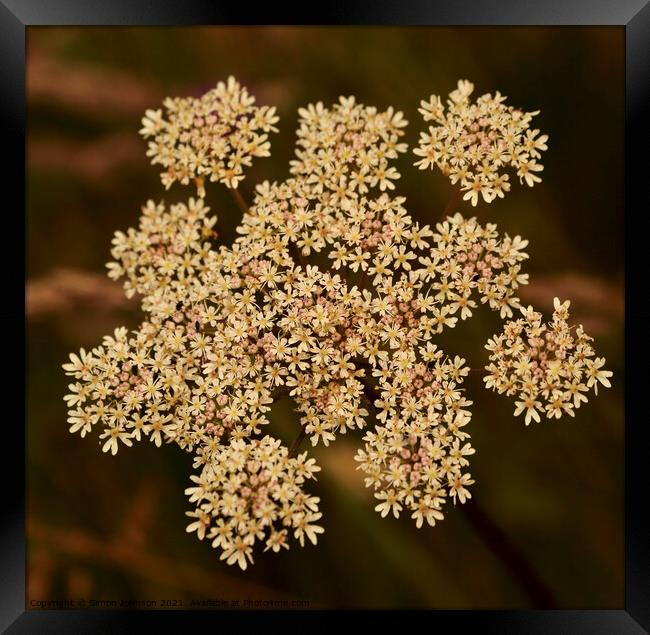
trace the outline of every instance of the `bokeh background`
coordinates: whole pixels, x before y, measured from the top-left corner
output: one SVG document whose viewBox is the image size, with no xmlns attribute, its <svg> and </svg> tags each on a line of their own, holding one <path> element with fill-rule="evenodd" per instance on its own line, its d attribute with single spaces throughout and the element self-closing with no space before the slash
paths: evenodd
<svg viewBox="0 0 650 635">
<path fill-rule="evenodd" d="M 624 34 L 620 28 L 28 28 L 27 369 L 28 600 L 92 599 L 101 600 L 196 599 L 303 600 L 313 607 L 398 608 L 526 608 L 541 605 L 569 608 L 622 608 L 624 599 L 623 448 L 623 198 Z M 474 81 L 477 95 L 500 90 L 516 107 L 541 111 L 534 124 L 550 137 L 542 183 L 532 189 L 516 184 L 504 200 L 459 210 L 497 224 L 501 231 L 529 238 L 531 284 L 522 293 L 523 299 L 550 315 L 553 296 L 572 299 L 573 319 L 584 324 L 614 374 L 613 386 L 579 409 L 575 418 L 527 426 L 512 417 L 513 401 L 484 390 L 480 377 L 469 377 L 465 388 L 475 404 L 470 429 L 477 452 L 472 458 L 474 513 L 448 505 L 443 523 L 418 531 L 409 517 L 380 519 L 352 459 L 360 437 L 341 437 L 329 448 L 313 452 L 323 469 L 314 490 L 322 499 L 325 531 L 318 546 L 256 556 L 256 565 L 246 572 L 225 565 L 210 546 L 185 533 L 185 494 L 192 460 L 174 446 L 135 445 L 114 457 L 101 453 L 97 438 L 69 434 L 63 397 L 68 381 L 60 367 L 70 351 L 93 347 L 118 325 L 138 326 L 139 308 L 103 275 L 113 231 L 137 224 L 140 205 L 149 198 L 179 201 L 191 193 L 178 184 L 165 194 L 138 133 L 145 108 L 157 107 L 165 96 L 199 95 L 232 73 L 264 104 L 278 106 L 281 132 L 272 136 L 272 158 L 256 160 L 241 188 L 245 197 L 260 180 L 285 178 L 293 149 L 298 108 L 310 102 L 332 103 L 341 95 L 355 95 L 362 103 L 402 110 L 410 123 L 405 137 L 412 148 L 424 126 L 416 109 L 421 99 L 451 91 L 460 77 Z M 406 196 L 409 212 L 423 223 L 438 222 L 449 196 L 449 182 L 437 172 L 416 170 L 410 152 L 397 166 L 402 175 L 397 192 Z M 485 364 L 484 341 L 499 328 L 498 317 L 485 308 L 439 341 L 447 353 L 464 355 L 475 368 Z M 222 186 L 211 184 L 206 201 L 217 211 L 222 239 L 231 242 L 239 213 Z M 280 428 L 292 419 L 290 404 L 280 402 L 271 413 Z"/>
</svg>

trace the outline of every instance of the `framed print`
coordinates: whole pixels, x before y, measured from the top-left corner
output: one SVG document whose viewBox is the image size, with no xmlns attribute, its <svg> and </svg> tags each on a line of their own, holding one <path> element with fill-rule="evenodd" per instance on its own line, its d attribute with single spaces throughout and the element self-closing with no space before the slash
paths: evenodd
<svg viewBox="0 0 650 635">
<path fill-rule="evenodd" d="M 202 3 L 3 2 L 0 6 L 3 122 L 7 144 L 7 218 L 24 238 L 25 285 L 9 270 L 9 292 L 24 300 L 24 321 L 5 311 L 10 344 L 25 334 L 25 429 L 7 420 L 7 449 L 24 460 L 24 471 L 6 464 L 7 502 L 3 507 L 1 626 L 9 633 L 134 630 L 155 621 L 243 619 L 328 611 L 428 610 L 447 627 L 467 626 L 498 633 L 644 633 L 650 628 L 646 437 L 642 399 L 645 377 L 644 235 L 650 16 L 647 3 L 495 2 L 351 4 L 316 18 L 275 10 L 249 14 Z"/>
</svg>

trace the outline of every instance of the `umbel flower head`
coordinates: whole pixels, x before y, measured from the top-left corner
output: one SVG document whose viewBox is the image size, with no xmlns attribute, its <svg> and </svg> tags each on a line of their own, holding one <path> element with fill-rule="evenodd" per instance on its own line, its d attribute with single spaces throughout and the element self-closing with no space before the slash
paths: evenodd
<svg viewBox="0 0 650 635">
<path fill-rule="evenodd" d="M 168 188 L 176 181 L 186 185 L 194 178 L 200 196 L 204 195 L 204 179 L 221 182 L 230 188 L 237 188 L 239 182 L 244 179 L 243 168 L 251 165 L 253 157 L 270 157 L 269 131 L 278 132 L 274 125 L 278 120 L 274 107 L 255 106 L 255 98 L 231 76 L 226 83 L 222 82 L 199 98 L 168 98 L 164 100 L 165 116 L 161 109 L 146 111 L 140 132 L 146 139 L 151 138 L 147 152 L 153 164 L 161 164 L 164 170 L 161 174 L 162 183 Z"/>
<path fill-rule="evenodd" d="M 73 379 L 66 397 L 70 430 L 84 436 L 97 429 L 102 450 L 111 454 L 147 438 L 156 445 L 172 442 L 193 456 L 193 486 L 185 490 L 193 506 L 189 529 L 221 551 L 221 559 L 245 569 L 252 561 L 255 546 L 278 553 L 295 541 L 315 543 L 322 530 L 319 498 L 305 491 L 320 468 L 299 449 L 303 441 L 327 447 L 341 435 L 362 432 L 356 460 L 380 516 L 408 514 L 418 527 L 442 521 L 445 501 L 464 503 L 471 497 L 469 459 L 474 452 L 467 429 L 472 416 L 462 383 L 470 371 L 462 357 L 446 355 L 435 342 L 437 335 L 470 318 L 481 302 L 507 320 L 521 305 L 516 293 L 529 279 L 523 269 L 528 241 L 457 213 L 436 220 L 434 228 L 416 223 L 405 208 L 406 198 L 392 194 L 398 174 L 389 163 L 407 148 L 400 140 L 406 123 L 399 112 L 364 106 L 349 97 L 326 109 L 321 103 L 301 109 L 296 154 L 286 181 L 260 184 L 237 229 L 237 239 L 230 245 L 218 244 L 217 220 L 202 197 L 171 205 L 150 200 L 142 207 L 139 226 L 114 235 L 109 277 L 123 280 L 127 296 L 140 295 L 145 319 L 137 329 L 118 328 L 98 346 L 72 355 L 63 370 Z M 251 157 L 269 153 L 266 132 L 273 129 L 274 109 L 254 109 L 252 98 L 233 78 L 199 99 L 167 99 L 168 118 L 148 110 L 143 135 L 155 137 L 149 152 L 166 167 L 163 183 L 197 181 L 200 190 L 206 177 L 236 188 Z M 530 308 L 489 343 L 492 354 L 488 387 L 520 397 L 516 413 L 537 419 L 544 400 L 548 416 L 572 415 L 589 387 L 610 382 L 581 327 L 573 336 L 566 322 L 568 305 L 557 305 L 553 325 L 546 331 Z M 267 432 L 269 410 L 278 398 L 291 398 L 295 407 L 297 436 L 289 449 Z M 471 88 L 462 82 L 450 98 L 456 105 L 466 103 Z"/>
<path fill-rule="evenodd" d="M 388 160 L 396 158 L 408 148 L 405 143 L 399 143 L 399 139 L 404 133 L 403 129 L 408 123 L 400 112 L 395 112 L 392 107 L 384 112 L 357 103 L 354 97 L 342 98 L 330 109 L 324 108 L 322 102 L 299 109 L 300 120 L 296 153 L 297 159 L 291 162 L 291 173 L 304 178 L 314 191 L 322 194 L 325 202 L 334 197 L 333 203 L 355 192 L 361 195 L 367 194 L 370 188 L 377 187 L 382 191 L 395 189 L 393 181 L 401 176 L 396 169 L 388 166 Z"/>
<path fill-rule="evenodd" d="M 499 93 L 482 95 L 473 103 L 469 100 L 475 86 L 467 80 L 459 80 L 457 88 L 449 94 L 446 109 L 438 95 L 431 95 L 429 101 L 422 101 L 420 110 L 425 122 L 433 121 L 427 132 L 421 132 L 419 146 L 412 152 L 422 158 L 414 164 L 421 169 L 436 166 L 465 192 L 462 200 L 470 200 L 472 205 L 476 205 L 480 196 L 488 203 L 498 197 L 502 198 L 510 189 L 508 167 L 515 171 L 520 181 L 531 187 L 542 180 L 537 173 L 543 170 L 543 165 L 537 161 L 547 148 L 548 135 L 539 135 L 540 131 L 530 127 L 532 118 L 540 112 L 526 112 L 505 104 L 506 97 Z"/>
<path fill-rule="evenodd" d="M 186 490 L 190 501 L 196 503 L 196 509 L 186 514 L 195 520 L 187 528 L 188 533 L 195 531 L 201 540 L 206 536 L 213 541 L 211 546 L 222 549 L 221 558 L 232 564 L 236 563 L 244 570 L 252 559 L 253 546 L 259 541 L 263 541 L 266 550 L 277 552 L 282 548 L 289 548 L 288 539 L 295 536 L 303 546 L 305 537 L 316 545 L 318 534 L 325 530 L 316 523 L 322 515 L 318 510 L 319 497 L 307 495 L 302 489 L 302 484 L 320 470 L 313 459 L 307 460 L 307 452 L 293 458 L 288 457 L 288 449 L 278 441 L 266 435 L 263 439 L 233 441 L 228 447 L 214 452 L 198 476 L 190 477 L 195 485 Z"/>
<path fill-rule="evenodd" d="M 462 358 L 456 357 L 453 361 L 443 358 L 443 353 L 430 344 L 417 352 L 412 349 L 400 352 L 380 376 L 380 399 L 374 403 L 378 410 L 377 419 L 382 422 L 364 436 L 365 446 L 354 458 L 360 463 L 359 468 L 366 474 L 365 485 L 375 490 L 375 497 L 381 501 L 375 508 L 384 517 L 390 512 L 397 518 L 405 508 L 420 528 L 424 521 L 433 526 L 437 520 L 443 520 L 442 506 L 447 496 L 464 503 L 471 495 L 465 487 L 473 483 L 470 473 L 462 473 L 468 461 L 465 457 L 476 452 L 467 441 L 469 434 L 462 429 L 472 417 L 467 407 L 473 403 L 465 399 L 461 390 L 462 379 L 469 371 Z"/>
<path fill-rule="evenodd" d="M 593 339 L 584 332 L 582 325 L 571 327 L 568 323 L 570 301 L 560 302 L 558 298 L 554 298 L 553 321 L 543 325 L 541 313 L 534 311 L 532 306 L 521 308 L 523 318 L 505 323 L 503 332 L 490 339 L 485 347 L 490 353 L 490 363 L 486 368 L 488 374 L 484 379 L 486 387 L 516 398 L 515 416 L 525 413 L 525 425 L 529 424 L 531 419 L 540 422 L 540 412 L 550 418 L 559 418 L 566 414 L 575 416 L 574 410 L 588 401 L 586 394 L 592 387 L 596 395 L 599 383 L 606 387 L 611 387 L 609 379 L 613 372 L 602 369 L 606 359 L 596 357 L 591 343 Z"/>
</svg>

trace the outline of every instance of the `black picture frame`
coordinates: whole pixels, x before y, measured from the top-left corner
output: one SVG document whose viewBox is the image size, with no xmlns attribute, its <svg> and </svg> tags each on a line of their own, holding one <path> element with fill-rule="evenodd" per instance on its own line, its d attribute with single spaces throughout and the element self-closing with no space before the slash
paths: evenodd
<svg viewBox="0 0 650 635">
<path fill-rule="evenodd" d="M 296 6 L 268 4 L 259 9 L 203 0 L 113 0 L 0 0 L 0 109 L 2 113 L 6 193 L 3 218 L 10 223 L 6 236 L 25 235 L 25 43 L 26 27 L 40 25 L 112 25 L 301 24 L 500 25 L 619 25 L 625 29 L 626 63 L 626 112 L 625 135 L 626 175 L 625 198 L 626 270 L 626 312 L 625 335 L 626 374 L 625 605 L 619 610 L 490 611 L 437 611 L 432 627 L 468 627 L 483 633 L 583 633 L 630 634 L 650 631 L 650 527 L 646 489 L 650 473 L 650 462 L 646 456 L 648 416 L 644 416 L 643 399 L 647 369 L 648 340 L 642 336 L 650 318 L 642 291 L 647 264 L 643 244 L 647 223 L 650 131 L 648 124 L 650 85 L 650 7 L 647 0 L 500 0 L 458 0 L 445 2 L 373 0 L 338 3 L 333 7 L 321 6 L 321 15 L 302 15 Z M 210 625 L 245 619 L 239 612 L 221 612 L 216 623 L 213 612 L 135 612 L 83 610 L 25 611 L 25 470 L 10 463 L 8 455 L 25 456 L 25 433 L 14 417 L 6 417 L 3 440 L 5 455 L 2 465 L 4 492 L 0 546 L 0 628 L 9 633 L 54 633 L 129 632 L 163 618 L 166 626 L 189 628 L 188 616 Z M 18 309 L 5 304 L 0 313 L 6 333 L 24 333 L 24 318 Z M 16 301 L 24 300 L 24 284 L 9 266 L 4 279 Z M 21 392 L 17 379 L 7 380 L 8 398 Z M 349 626 L 366 617 L 356 612 L 349 617 Z M 9 337 L 19 346 L 20 339 Z"/>
</svg>

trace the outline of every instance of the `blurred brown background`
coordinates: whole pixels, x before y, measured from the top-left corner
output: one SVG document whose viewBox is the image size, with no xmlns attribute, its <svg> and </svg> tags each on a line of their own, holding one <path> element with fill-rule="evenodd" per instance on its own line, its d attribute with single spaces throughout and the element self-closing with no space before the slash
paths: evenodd
<svg viewBox="0 0 650 635">
<path fill-rule="evenodd" d="M 554 295 L 572 300 L 573 319 L 584 324 L 614 374 L 613 386 L 578 410 L 576 418 L 526 426 L 512 417 L 513 401 L 484 391 L 480 377 L 467 379 L 466 390 L 475 404 L 470 430 L 477 453 L 472 458 L 473 496 L 561 608 L 619 608 L 623 606 L 623 191 L 624 41 L 622 28 L 28 28 L 27 318 L 28 322 L 28 600 L 57 599 L 301 599 L 322 607 L 527 608 L 535 602 L 494 548 L 460 510 L 449 503 L 443 523 L 418 531 L 409 517 L 380 519 L 352 459 L 360 439 L 348 436 L 314 454 L 324 469 L 314 489 L 321 497 L 326 531 L 317 546 L 257 556 L 247 573 L 225 565 L 210 546 L 185 533 L 190 458 L 173 446 L 135 445 L 114 457 L 101 453 L 97 438 L 69 435 L 63 396 L 68 382 L 60 367 L 71 351 L 94 346 L 118 325 L 137 326 L 142 316 L 104 274 L 113 231 L 137 224 L 139 206 L 149 198 L 178 201 L 192 193 L 178 184 L 165 194 L 137 131 L 145 108 L 157 108 L 165 96 L 199 95 L 232 73 L 264 104 L 278 106 L 280 133 L 272 136 L 272 158 L 257 160 L 242 185 L 245 197 L 260 179 L 284 179 L 293 150 L 298 107 L 310 102 L 330 103 L 352 93 L 363 103 L 402 110 L 411 123 L 405 136 L 411 148 L 424 128 L 416 107 L 432 93 L 446 95 L 461 77 L 475 82 L 475 96 L 500 89 L 516 107 L 542 111 L 533 123 L 551 137 L 544 161 L 543 183 L 531 189 L 516 183 L 504 200 L 459 210 L 529 239 L 531 284 L 521 296 L 549 315 Z M 410 150 L 397 166 L 403 177 L 397 184 L 413 217 L 432 224 L 440 218 L 449 194 L 449 182 L 437 172 L 416 170 Z M 446 353 L 464 355 L 474 368 L 485 364 L 484 341 L 500 327 L 497 317 L 485 309 L 439 341 Z M 221 236 L 230 243 L 239 213 L 221 186 L 212 184 L 206 200 L 218 214 Z M 280 422 L 292 418 L 288 405 L 278 405 L 271 415 Z"/>
</svg>

